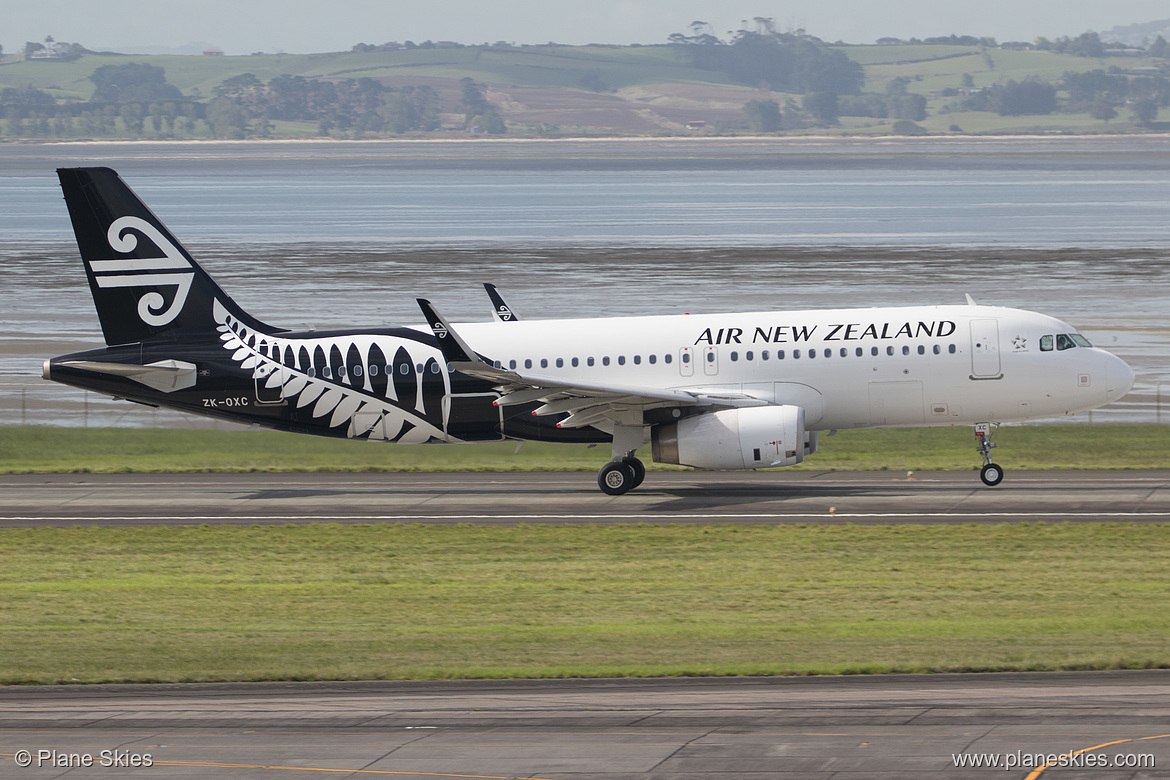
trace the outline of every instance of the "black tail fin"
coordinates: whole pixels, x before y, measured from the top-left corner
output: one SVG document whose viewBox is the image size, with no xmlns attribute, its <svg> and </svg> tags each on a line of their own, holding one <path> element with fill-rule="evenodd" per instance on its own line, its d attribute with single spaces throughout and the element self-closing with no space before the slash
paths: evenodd
<svg viewBox="0 0 1170 780">
<path fill-rule="evenodd" d="M 214 331 L 218 324 L 215 317 L 216 303 L 247 326 L 265 333 L 274 330 L 243 312 L 201 268 L 161 222 L 111 168 L 74 168 L 57 170 L 106 342 L 110 346 L 146 341 L 165 333 Z"/>
</svg>

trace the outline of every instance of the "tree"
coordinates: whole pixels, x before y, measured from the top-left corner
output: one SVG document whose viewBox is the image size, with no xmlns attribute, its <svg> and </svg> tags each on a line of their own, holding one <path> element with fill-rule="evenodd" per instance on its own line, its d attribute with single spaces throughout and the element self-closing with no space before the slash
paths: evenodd
<svg viewBox="0 0 1170 780">
<path fill-rule="evenodd" d="M 772 100 L 753 100 L 744 105 L 743 110 L 747 118 L 749 128 L 756 132 L 774 132 L 782 129 L 782 122 L 779 104 Z"/>
<path fill-rule="evenodd" d="M 803 96 L 802 103 L 802 108 L 814 118 L 819 124 L 828 125 L 838 124 L 838 112 L 837 95 L 830 92 L 811 92 Z"/>
<path fill-rule="evenodd" d="M 267 108 L 267 95 L 264 84 L 252 73 L 245 73 L 226 79 L 213 89 L 213 94 L 217 97 L 223 97 L 232 100 L 248 119 L 255 119 L 265 115 Z"/>
<path fill-rule="evenodd" d="M 1047 82 L 1030 76 L 1019 82 L 1011 80 L 994 91 L 987 107 L 1003 116 L 1051 114 L 1056 108 L 1056 88 Z"/>
<path fill-rule="evenodd" d="M 1154 42 L 1150 46 L 1147 52 L 1149 56 L 1159 58 L 1164 58 L 1167 56 L 1168 46 L 1167 42 L 1162 35 L 1158 35 Z"/>
<path fill-rule="evenodd" d="M 182 99 L 182 94 L 178 89 L 166 81 L 165 69 L 160 66 L 132 62 L 121 65 L 107 65 L 97 68 L 89 78 L 95 85 L 93 102 L 124 103 L 148 103 L 156 101 Z"/>
<path fill-rule="evenodd" d="M 1090 111 L 1090 115 L 1095 119 L 1107 122 L 1118 115 L 1112 102 L 1104 98 L 1100 98 L 1093 102 Z"/>
<path fill-rule="evenodd" d="M 1157 118 L 1158 110 L 1158 104 L 1152 99 L 1147 98 L 1135 101 L 1131 104 L 1133 121 L 1146 127 L 1150 127 Z"/>
<path fill-rule="evenodd" d="M 247 126 L 246 118 L 241 110 L 231 99 L 224 97 L 217 97 L 211 101 L 207 109 L 207 121 L 215 137 L 231 139 L 241 139 L 245 137 Z"/>
<path fill-rule="evenodd" d="M 465 77 L 460 80 L 461 86 L 461 97 L 460 110 L 464 113 L 466 125 L 470 126 L 473 118 L 486 114 L 492 110 L 491 104 L 486 100 L 480 87 L 470 77 Z"/>
</svg>

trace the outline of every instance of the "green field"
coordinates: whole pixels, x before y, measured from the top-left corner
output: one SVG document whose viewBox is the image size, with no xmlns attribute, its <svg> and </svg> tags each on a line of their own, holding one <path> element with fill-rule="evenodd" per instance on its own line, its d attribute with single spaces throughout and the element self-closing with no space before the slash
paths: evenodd
<svg viewBox="0 0 1170 780">
<path fill-rule="evenodd" d="M 406 525 L 354 526 L 15 529 L 0 532 L 0 683 L 694 675 L 757 675 L 1162 667 L 1170 664 L 1170 525 L 1024 525 L 917 526 L 739 526 L 453 527 Z"/>
<path fill-rule="evenodd" d="M 103 428 L 82 429 L 31 427 L 0 427 L 0 473 L 93 472 L 402 471 L 461 471 L 596 470 L 610 457 L 609 446 L 524 443 L 517 454 L 515 442 L 438 446 L 410 446 L 342 440 L 258 430 L 219 431 L 205 430 Z M 1105 468 L 1109 469 L 1170 468 L 1170 427 L 1142 425 L 1005 426 L 996 435 L 996 460 L 1007 469 Z M 890 470 L 973 469 L 980 465 L 970 427 L 843 431 L 834 436 L 821 434 L 820 450 L 796 468 L 808 470 Z M 682 468 L 647 464 L 656 469 Z M 649 462 L 648 446 L 641 454 Z"/>
</svg>

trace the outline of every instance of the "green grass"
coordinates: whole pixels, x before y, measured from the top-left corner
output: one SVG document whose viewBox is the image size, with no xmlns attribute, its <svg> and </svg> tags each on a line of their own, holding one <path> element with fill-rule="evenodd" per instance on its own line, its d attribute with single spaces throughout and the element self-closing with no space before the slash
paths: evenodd
<svg viewBox="0 0 1170 780">
<path fill-rule="evenodd" d="M 515 442 L 436 446 L 410 446 L 342 440 L 258 430 L 233 431 L 108 428 L 78 429 L 31 427 L 0 427 L 0 473 L 99 472 L 380 471 L 464 471 L 597 470 L 609 457 L 609 447 L 526 442 L 517 454 Z M 1117 425 L 1004 426 L 996 436 L 996 460 L 1009 469 L 1091 468 L 1098 469 L 1170 468 L 1170 427 Z M 883 470 L 972 469 L 979 464 L 970 427 L 844 431 L 832 437 L 821 433 L 820 450 L 797 468 L 811 470 Z M 649 462 L 649 446 L 641 452 Z"/>
<path fill-rule="evenodd" d="M 946 526 L 604 526 L 584 527 L 358 526 L 12 529 L 0 531 L 0 683 L 223 680 L 805 674 L 1156 667 L 1170 665 L 1170 526 L 1120 524 Z"/>
</svg>

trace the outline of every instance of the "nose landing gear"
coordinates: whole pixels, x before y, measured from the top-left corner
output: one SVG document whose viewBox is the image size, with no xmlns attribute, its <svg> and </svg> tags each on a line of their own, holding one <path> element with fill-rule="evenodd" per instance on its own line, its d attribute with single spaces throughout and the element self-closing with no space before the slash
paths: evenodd
<svg viewBox="0 0 1170 780">
<path fill-rule="evenodd" d="M 992 462 L 990 453 L 991 449 L 997 446 L 991 439 L 994 432 L 999 426 L 991 423 L 977 423 L 974 428 L 977 441 L 977 450 L 980 454 L 984 464 L 981 470 L 980 477 L 986 486 L 996 486 L 1002 481 L 1004 474 L 1003 468 Z"/>
</svg>

